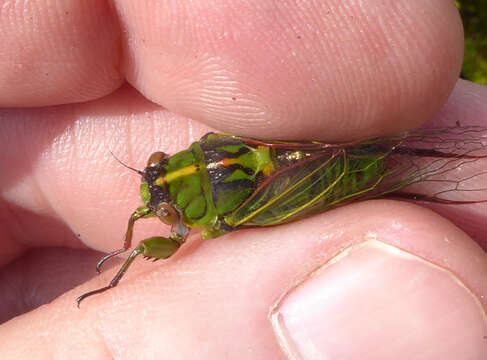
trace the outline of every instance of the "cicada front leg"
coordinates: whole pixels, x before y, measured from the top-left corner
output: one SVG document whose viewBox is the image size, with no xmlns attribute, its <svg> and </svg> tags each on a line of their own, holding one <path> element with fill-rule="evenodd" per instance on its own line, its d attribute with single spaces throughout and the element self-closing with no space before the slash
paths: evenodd
<svg viewBox="0 0 487 360">
<path fill-rule="evenodd" d="M 113 251 L 104 256 L 102 259 L 100 259 L 96 266 L 96 270 L 99 274 L 101 271 L 101 266 L 108 260 L 128 250 L 131 246 L 133 234 L 133 230 L 135 222 L 140 219 L 155 216 L 147 206 L 140 206 L 137 210 L 133 212 L 129 219 L 127 228 L 124 240 L 123 247 L 119 249 Z"/>
<path fill-rule="evenodd" d="M 189 228 L 179 222 L 174 224 L 171 230 L 171 234 L 169 238 L 163 237 L 152 237 L 142 240 L 132 252 L 114 277 L 107 286 L 88 292 L 80 296 L 76 299 L 77 307 L 86 298 L 106 291 L 118 285 L 121 279 L 137 256 L 142 255 L 148 258 L 161 259 L 167 259 L 175 253 L 184 242 L 189 232 Z M 133 213 L 129 221 L 123 248 L 117 250 L 110 253 L 101 259 L 97 265 L 97 270 L 99 271 L 100 266 L 107 260 L 125 251 L 130 248 L 132 237 L 134 222 L 140 218 L 152 216 L 150 212 L 141 207 L 137 211 Z"/>
<path fill-rule="evenodd" d="M 90 296 L 104 292 L 118 285 L 119 282 L 137 256 L 142 254 L 143 255 L 150 258 L 161 259 L 167 259 L 177 251 L 181 245 L 178 241 L 171 236 L 170 238 L 160 237 L 153 237 L 142 240 L 132 252 L 114 277 L 107 286 L 88 292 L 80 296 L 76 300 L 78 308 L 81 302 L 81 301 Z M 110 255 L 114 253 L 113 251 Z"/>
</svg>

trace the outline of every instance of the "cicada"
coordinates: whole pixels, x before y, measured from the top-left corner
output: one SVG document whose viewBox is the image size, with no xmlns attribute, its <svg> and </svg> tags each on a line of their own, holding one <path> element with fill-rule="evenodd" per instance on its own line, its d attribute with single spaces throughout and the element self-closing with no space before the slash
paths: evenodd
<svg viewBox="0 0 487 360">
<path fill-rule="evenodd" d="M 105 261 L 131 248 L 134 223 L 140 219 L 155 217 L 171 227 L 170 237 L 155 236 L 140 241 L 107 286 L 87 293 L 77 298 L 77 304 L 87 297 L 103 292 L 116 286 L 136 257 L 142 255 L 148 258 L 165 259 L 173 255 L 183 244 L 192 228 L 202 228 L 201 235 L 204 239 L 215 238 L 239 229 L 277 225 L 301 219 L 354 201 L 371 199 L 383 196 L 447 204 L 465 204 L 486 201 L 487 188 L 474 188 L 473 183 L 487 184 L 485 179 L 479 181 L 479 177 L 487 175 L 487 162 L 478 161 L 487 157 L 487 129 L 482 127 L 458 127 L 416 130 L 397 135 L 339 144 L 332 144 L 316 141 L 268 141 L 230 135 L 209 133 L 182 151 L 170 156 L 162 152 L 155 152 L 149 158 L 143 171 L 136 170 L 142 177 L 140 191 L 143 204 L 133 212 L 129 219 L 122 248 L 109 253 L 97 263 L 97 272 Z M 415 191 L 415 184 L 427 183 L 426 190 Z M 474 170 L 465 171 L 466 166 Z"/>
</svg>

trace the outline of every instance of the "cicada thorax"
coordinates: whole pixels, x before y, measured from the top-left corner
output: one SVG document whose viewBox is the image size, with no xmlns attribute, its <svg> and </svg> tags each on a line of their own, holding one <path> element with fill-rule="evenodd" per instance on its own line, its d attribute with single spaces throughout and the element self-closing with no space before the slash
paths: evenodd
<svg viewBox="0 0 487 360">
<path fill-rule="evenodd" d="M 192 227 L 226 227 L 227 231 L 232 229 L 225 224 L 221 224 L 224 215 L 232 212 L 246 200 L 255 190 L 260 182 L 275 170 L 273 158 L 270 148 L 265 146 L 252 146 L 231 136 L 212 134 L 210 133 L 199 141 L 192 144 L 188 149 L 175 154 L 167 158 L 161 166 L 154 168 L 146 169 L 146 174 L 143 180 L 143 186 L 147 186 L 150 199 L 148 205 L 153 209 L 163 202 L 169 202 L 177 208 L 185 225 Z"/>
<path fill-rule="evenodd" d="M 232 212 L 240 206 L 255 190 L 264 178 L 268 176 L 274 172 L 276 164 L 270 147 L 264 146 L 253 146 L 246 143 L 233 136 L 220 135 L 210 133 L 201 139 L 198 145 L 201 149 L 205 160 L 205 168 L 208 175 L 208 179 L 211 190 L 211 197 L 217 214 L 221 217 Z"/>
</svg>

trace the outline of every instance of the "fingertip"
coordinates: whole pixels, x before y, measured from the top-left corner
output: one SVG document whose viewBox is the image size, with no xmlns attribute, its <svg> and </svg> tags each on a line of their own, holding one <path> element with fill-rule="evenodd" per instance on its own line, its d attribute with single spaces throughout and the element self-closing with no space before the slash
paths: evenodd
<svg viewBox="0 0 487 360">
<path fill-rule="evenodd" d="M 369 240 L 357 246 L 349 247 L 288 292 L 275 308 L 272 314 L 274 329 L 281 343 L 292 358 L 308 359 L 319 358 L 404 359 L 421 358 L 426 351 L 434 358 L 475 358 L 482 354 L 487 354 L 484 337 L 487 332 L 487 317 L 478 297 L 452 272 L 397 247 L 375 240 Z M 463 328 L 463 341 L 457 343 L 459 322 Z M 349 344 L 349 338 L 354 338 L 354 347 Z"/>
</svg>

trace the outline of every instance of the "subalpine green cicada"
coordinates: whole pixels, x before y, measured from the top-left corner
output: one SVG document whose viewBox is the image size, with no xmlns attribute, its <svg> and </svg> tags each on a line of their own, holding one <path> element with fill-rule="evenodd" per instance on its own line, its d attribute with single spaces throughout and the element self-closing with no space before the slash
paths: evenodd
<svg viewBox="0 0 487 360">
<path fill-rule="evenodd" d="M 384 196 L 448 204 L 463 204 L 487 201 L 487 180 L 480 180 L 486 187 L 476 188 L 471 184 L 479 183 L 479 178 L 487 175 L 487 162 L 477 161 L 487 157 L 487 128 L 471 126 L 410 131 L 396 136 L 383 137 L 341 144 L 329 144 L 317 141 L 267 141 L 228 135 L 209 133 L 185 150 L 170 156 L 158 151 L 151 155 L 143 171 L 135 170 L 142 176 L 141 197 L 144 204 L 132 213 L 129 220 L 123 247 L 108 254 L 97 263 L 97 271 L 106 260 L 130 249 L 132 240 L 134 223 L 141 218 L 157 217 L 172 228 L 169 238 L 157 236 L 140 241 L 108 286 L 86 293 L 77 299 L 78 305 L 86 297 L 103 292 L 116 286 L 136 257 L 141 254 L 148 258 L 165 259 L 173 255 L 184 242 L 191 228 L 202 228 L 201 236 L 205 239 L 215 238 L 239 229 L 277 225 L 300 219 L 353 201 L 371 199 Z M 417 183 L 423 184 L 419 192 L 414 190 Z"/>
</svg>

